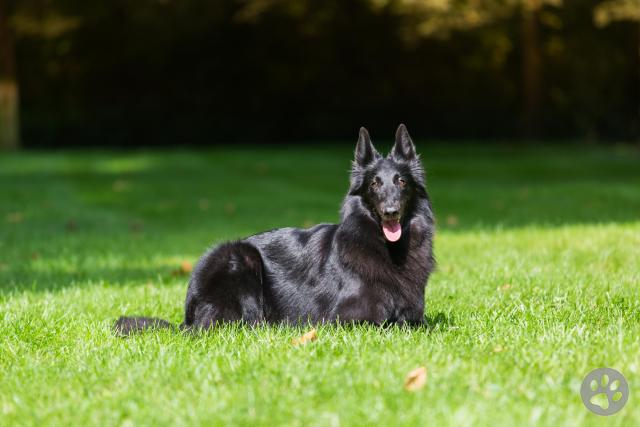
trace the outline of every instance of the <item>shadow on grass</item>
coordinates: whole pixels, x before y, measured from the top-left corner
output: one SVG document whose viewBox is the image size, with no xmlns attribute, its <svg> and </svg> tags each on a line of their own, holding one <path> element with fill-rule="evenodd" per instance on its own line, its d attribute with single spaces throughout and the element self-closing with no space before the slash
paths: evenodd
<svg viewBox="0 0 640 427">
<path fill-rule="evenodd" d="M 70 287 L 103 285 L 111 287 L 150 286 L 184 284 L 185 293 L 190 275 L 182 273 L 177 273 L 163 266 L 158 268 L 151 267 L 145 268 L 122 267 L 112 268 L 100 268 L 73 270 L 52 268 L 48 271 L 34 271 L 23 267 L 20 272 L 11 269 L 0 272 L 0 280 L 3 284 L 0 288 L 0 295 L 10 295 L 25 291 L 34 292 L 41 292 L 61 290 Z"/>
<path fill-rule="evenodd" d="M 439 312 L 434 315 L 426 314 L 425 319 L 426 324 L 424 327 L 430 332 L 440 332 L 448 329 L 455 326 L 454 319 L 452 315 L 443 313 L 445 312 Z"/>
</svg>

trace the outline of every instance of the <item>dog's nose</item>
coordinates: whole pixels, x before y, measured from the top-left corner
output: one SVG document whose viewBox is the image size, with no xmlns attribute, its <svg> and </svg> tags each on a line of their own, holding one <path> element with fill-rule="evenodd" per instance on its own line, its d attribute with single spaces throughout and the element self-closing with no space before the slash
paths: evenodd
<svg viewBox="0 0 640 427">
<path fill-rule="evenodd" d="M 399 211 L 398 209 L 394 207 L 395 208 L 385 208 L 384 211 L 384 215 L 387 217 L 396 217 L 399 215 Z"/>
</svg>

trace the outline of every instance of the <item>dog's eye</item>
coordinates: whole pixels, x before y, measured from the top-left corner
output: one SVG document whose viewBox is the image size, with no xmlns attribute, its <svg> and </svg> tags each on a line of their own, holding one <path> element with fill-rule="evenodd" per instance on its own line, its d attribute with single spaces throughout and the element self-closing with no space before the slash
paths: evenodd
<svg viewBox="0 0 640 427">
<path fill-rule="evenodd" d="M 372 180 L 370 184 L 370 188 L 377 188 L 378 184 L 379 183 L 375 180 Z"/>
<path fill-rule="evenodd" d="M 406 180 L 402 178 L 399 178 L 398 181 L 399 186 L 402 188 L 404 188 L 406 185 Z"/>
</svg>

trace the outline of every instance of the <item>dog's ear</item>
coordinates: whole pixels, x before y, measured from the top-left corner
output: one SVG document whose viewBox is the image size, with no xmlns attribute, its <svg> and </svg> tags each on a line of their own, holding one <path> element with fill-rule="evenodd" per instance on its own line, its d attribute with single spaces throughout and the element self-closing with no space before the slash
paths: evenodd
<svg viewBox="0 0 640 427">
<path fill-rule="evenodd" d="M 365 167 L 374 161 L 380 159 L 381 155 L 377 152 L 371 141 L 368 131 L 363 127 L 360 128 L 359 137 L 355 151 L 355 164 L 360 167 Z"/>
<path fill-rule="evenodd" d="M 405 124 L 400 124 L 396 132 L 395 143 L 389 155 L 389 157 L 393 158 L 397 160 L 401 160 L 408 161 L 416 159 L 416 151 L 415 147 L 407 130 Z"/>
</svg>

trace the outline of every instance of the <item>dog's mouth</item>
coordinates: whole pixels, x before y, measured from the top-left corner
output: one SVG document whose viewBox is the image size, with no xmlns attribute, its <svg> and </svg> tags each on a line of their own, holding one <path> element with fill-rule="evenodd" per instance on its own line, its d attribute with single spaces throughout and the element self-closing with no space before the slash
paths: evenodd
<svg viewBox="0 0 640 427">
<path fill-rule="evenodd" d="M 401 238 L 402 230 L 401 225 L 399 219 L 394 219 L 390 220 L 382 220 L 382 227 L 383 233 L 386 239 L 391 242 L 396 242 Z"/>
</svg>

